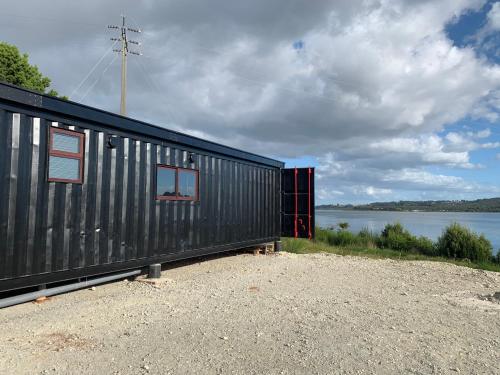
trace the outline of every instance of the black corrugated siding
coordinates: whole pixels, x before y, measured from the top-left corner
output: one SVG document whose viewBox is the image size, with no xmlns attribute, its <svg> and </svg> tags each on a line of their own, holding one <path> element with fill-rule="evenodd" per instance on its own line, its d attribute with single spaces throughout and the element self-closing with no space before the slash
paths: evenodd
<svg viewBox="0 0 500 375">
<path fill-rule="evenodd" d="M 25 277 L 27 286 L 31 276 L 149 258 L 153 260 L 168 254 L 181 254 L 212 248 L 238 248 L 248 244 L 269 241 L 279 237 L 280 169 L 206 153 L 197 153 L 166 142 L 118 136 L 117 148 L 108 148 L 107 143 L 108 136 L 113 135 L 105 127 L 101 129 L 72 121 L 70 125 L 0 109 L 0 291 L 7 280 Z M 50 125 L 85 133 L 84 184 L 47 183 L 48 133 Z M 155 200 L 156 163 L 199 169 L 199 202 Z M 188 154 L 193 152 L 194 164 L 188 162 Z"/>
</svg>

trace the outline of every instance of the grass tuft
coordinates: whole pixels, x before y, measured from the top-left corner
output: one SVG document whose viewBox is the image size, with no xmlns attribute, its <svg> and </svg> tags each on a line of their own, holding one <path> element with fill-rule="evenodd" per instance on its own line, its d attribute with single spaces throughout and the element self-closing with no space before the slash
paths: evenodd
<svg viewBox="0 0 500 375">
<path fill-rule="evenodd" d="M 500 264 L 489 261 L 470 261 L 466 259 L 456 259 L 433 255 L 435 247 L 431 241 L 424 237 L 415 237 L 406 232 L 402 232 L 397 227 L 397 236 L 389 241 L 384 240 L 384 233 L 377 234 L 364 229 L 357 234 L 349 232 L 345 230 L 334 231 L 320 228 L 316 228 L 316 239 L 311 241 L 304 239 L 299 239 L 287 238 L 283 239 L 283 250 L 288 252 L 297 254 L 320 253 L 328 253 L 346 256 L 361 256 L 376 259 L 387 259 L 421 261 L 427 261 L 444 262 L 466 267 L 491 271 L 500 272 Z M 397 250 L 387 247 L 388 242 L 396 244 L 399 249 Z M 412 245 L 403 245 L 407 242 Z"/>
</svg>

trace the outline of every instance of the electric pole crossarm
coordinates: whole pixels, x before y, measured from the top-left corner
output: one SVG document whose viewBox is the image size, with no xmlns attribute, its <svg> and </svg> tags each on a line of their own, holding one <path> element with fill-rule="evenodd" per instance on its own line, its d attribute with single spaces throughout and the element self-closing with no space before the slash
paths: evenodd
<svg viewBox="0 0 500 375">
<path fill-rule="evenodd" d="M 120 34 L 121 34 L 119 38 L 111 38 L 112 41 L 121 41 L 121 49 L 115 49 L 112 51 L 116 52 L 121 53 L 122 60 L 121 71 L 121 93 L 120 110 L 120 114 L 124 116 L 126 115 L 126 100 L 127 78 L 127 55 L 130 54 L 137 55 L 141 55 L 141 53 L 134 51 L 129 51 L 129 44 L 140 45 L 140 43 L 136 41 L 128 40 L 127 31 L 132 32 L 139 33 L 142 31 L 139 29 L 135 29 L 127 27 L 126 24 L 125 16 L 122 15 L 122 26 L 111 25 L 107 25 L 109 29 L 113 29 L 120 30 Z"/>
</svg>

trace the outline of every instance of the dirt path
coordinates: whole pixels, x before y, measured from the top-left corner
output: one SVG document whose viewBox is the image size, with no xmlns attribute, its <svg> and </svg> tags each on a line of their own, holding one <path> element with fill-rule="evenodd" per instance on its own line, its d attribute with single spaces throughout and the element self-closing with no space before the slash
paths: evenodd
<svg viewBox="0 0 500 375">
<path fill-rule="evenodd" d="M 165 272 L 166 282 L 157 287 L 137 282 L 119 282 L 55 297 L 51 301 L 38 305 L 31 303 L 0 310 L 0 374 L 324 374 L 344 373 L 363 374 L 411 373 L 416 374 L 491 374 L 500 374 L 500 305 L 498 301 L 483 300 L 477 297 L 500 291 L 500 274 L 429 262 L 402 262 L 330 255 L 290 255 L 255 256 L 240 254 L 177 267 Z"/>
</svg>

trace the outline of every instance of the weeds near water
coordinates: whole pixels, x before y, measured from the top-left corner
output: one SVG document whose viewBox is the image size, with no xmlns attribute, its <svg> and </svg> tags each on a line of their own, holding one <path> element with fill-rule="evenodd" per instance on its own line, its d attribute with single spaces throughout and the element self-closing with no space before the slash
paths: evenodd
<svg viewBox="0 0 500 375">
<path fill-rule="evenodd" d="M 415 237 L 399 224 L 388 224 L 380 234 L 364 229 L 357 233 L 353 233 L 346 230 L 332 230 L 316 228 L 316 240 L 297 239 L 287 238 L 283 240 L 283 250 L 292 253 L 300 254 L 315 253 L 330 253 L 339 255 L 362 256 L 376 259 L 417 260 L 444 262 L 471 268 L 500 272 L 500 264 L 496 261 L 500 256 L 491 256 L 491 246 L 484 242 L 484 238 L 469 231 L 457 229 L 455 224 L 445 229 L 440 240 L 436 243 L 425 237 Z M 443 256 L 447 252 L 444 238 L 454 244 L 454 254 L 460 253 L 457 249 L 457 241 L 453 241 L 456 232 L 462 242 L 468 249 L 462 253 L 469 255 L 472 259 L 461 259 Z M 478 251 L 480 255 L 474 259 L 474 248 Z"/>
</svg>

